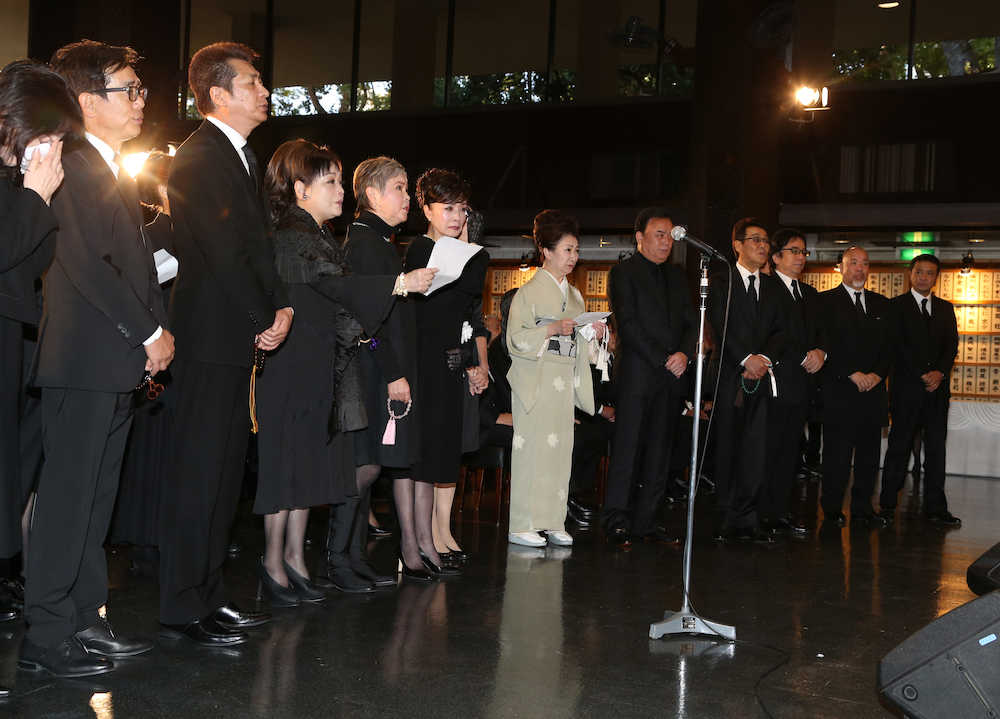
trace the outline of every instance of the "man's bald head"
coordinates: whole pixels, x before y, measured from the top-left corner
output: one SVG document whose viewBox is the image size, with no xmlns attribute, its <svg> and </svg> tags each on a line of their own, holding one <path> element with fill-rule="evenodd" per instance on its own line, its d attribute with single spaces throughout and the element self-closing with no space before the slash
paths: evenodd
<svg viewBox="0 0 1000 719">
<path fill-rule="evenodd" d="M 870 263 L 868 253 L 864 248 L 857 246 L 852 246 L 843 253 L 841 264 L 841 272 L 844 284 L 853 289 L 858 290 L 863 289 L 868 277 Z"/>
</svg>

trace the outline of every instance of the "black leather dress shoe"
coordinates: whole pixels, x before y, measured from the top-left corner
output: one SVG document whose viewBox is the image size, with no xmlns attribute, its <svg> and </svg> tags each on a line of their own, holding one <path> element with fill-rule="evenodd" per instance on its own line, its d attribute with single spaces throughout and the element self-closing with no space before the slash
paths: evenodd
<svg viewBox="0 0 1000 719">
<path fill-rule="evenodd" d="M 376 539 L 391 537 L 393 533 L 392 532 L 381 527 L 379 527 L 369 524 L 368 527 L 368 532 L 370 536 Z"/>
<path fill-rule="evenodd" d="M 884 508 L 878 512 L 878 516 L 882 518 L 886 522 L 886 526 L 890 526 L 894 524 L 895 520 L 895 507 L 891 508 Z"/>
<path fill-rule="evenodd" d="M 103 674 L 114 670 L 114 663 L 108 658 L 89 654 L 75 637 L 69 637 L 58 645 L 47 649 L 39 646 L 26 639 L 22 643 L 18 665 L 19 669 L 32 672 L 46 672 L 57 677 L 83 677 Z"/>
<path fill-rule="evenodd" d="M 242 550 L 241 545 L 234 541 L 229 544 L 227 550 L 227 555 L 231 558 L 238 557 Z"/>
<path fill-rule="evenodd" d="M 886 519 L 872 512 L 873 513 L 867 513 L 855 515 L 852 514 L 851 521 L 851 526 L 855 527 L 873 529 L 883 529 L 889 525 Z"/>
<path fill-rule="evenodd" d="M 960 527 L 962 524 L 961 520 L 946 510 L 942 512 L 930 513 L 925 515 L 925 519 L 931 523 L 949 527 Z"/>
<path fill-rule="evenodd" d="M 123 637 L 117 634 L 107 619 L 99 617 L 97 622 L 89 627 L 76 633 L 75 636 L 88 654 L 114 658 L 119 658 L 135 656 L 146 653 L 153 648 L 153 643 L 147 640 Z"/>
<path fill-rule="evenodd" d="M 396 587 L 396 577 L 389 575 L 379 574 L 373 565 L 368 560 L 353 558 L 352 557 L 350 567 L 356 575 L 369 582 L 376 588 L 382 589 Z"/>
<path fill-rule="evenodd" d="M 617 527 L 612 529 L 607 530 L 606 534 L 607 540 L 614 548 L 622 550 L 629 550 L 632 546 L 632 539 L 628 530 L 623 527 Z"/>
<path fill-rule="evenodd" d="M 210 615 L 217 623 L 223 627 L 230 629 L 243 630 L 258 627 L 271 621 L 272 617 L 269 613 L 263 612 L 240 610 L 234 603 L 230 602 L 216 610 Z"/>
<path fill-rule="evenodd" d="M 211 647 L 228 647 L 238 645 L 247 641 L 249 637 L 245 632 L 230 629 L 221 625 L 211 615 L 203 620 L 196 620 L 187 624 L 161 624 L 161 635 L 171 639 L 187 638 L 202 646 Z"/>
<path fill-rule="evenodd" d="M 0 623 L 16 620 L 20 615 L 19 611 L 11 607 L 0 607 Z"/>
<path fill-rule="evenodd" d="M 10 698 L 11 694 L 12 693 L 10 689 L 6 687 L 0 686 L 0 701 L 4 701 Z"/>
<path fill-rule="evenodd" d="M 577 515 L 582 517 L 587 520 L 592 520 L 595 510 L 594 508 L 578 500 L 571 495 L 568 497 L 567 504 L 569 509 L 574 511 Z"/>
</svg>

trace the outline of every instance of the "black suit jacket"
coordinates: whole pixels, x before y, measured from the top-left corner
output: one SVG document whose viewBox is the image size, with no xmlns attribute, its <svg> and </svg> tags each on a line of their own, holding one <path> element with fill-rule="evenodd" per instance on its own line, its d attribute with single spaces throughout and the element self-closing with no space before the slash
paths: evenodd
<svg viewBox="0 0 1000 719">
<path fill-rule="evenodd" d="M 3 228 L 0 243 L 0 316 L 37 326 L 41 314 L 35 291 L 35 282 L 45 271 L 54 257 L 57 222 L 54 214 L 37 193 L 18 187 L 0 176 L 0 222 Z"/>
<path fill-rule="evenodd" d="M 958 337 L 957 324 L 953 305 L 948 301 L 932 295 L 930 303 L 931 320 L 928 326 L 912 293 L 908 292 L 892 299 L 894 331 L 894 366 L 890 384 L 890 393 L 906 391 L 926 393 L 921 375 L 933 370 L 941 371 L 945 377 L 935 393 L 950 398 L 950 374 L 958 351 Z"/>
<path fill-rule="evenodd" d="M 821 349 L 817 313 L 818 290 L 809 285 L 799 281 L 802 302 L 796 302 L 788 287 L 780 277 L 774 276 L 782 303 L 782 314 L 785 331 L 785 345 L 781 356 L 775 359 L 774 371 L 778 387 L 778 403 L 802 404 L 808 402 L 816 386 L 816 375 L 809 374 L 801 365 L 807 352 L 816 348 Z"/>
<path fill-rule="evenodd" d="M 59 387 L 108 392 L 128 392 L 141 380 L 147 357 L 142 343 L 160 326 L 166 326 L 162 300 L 150 249 L 146 246 L 142 232 L 142 216 L 134 183 L 121 186 L 100 154 L 88 142 L 83 142 L 63 158 L 65 180 L 50 203 L 59 223 L 54 260 L 44 278 L 44 303 L 34 384 L 43 387 Z"/>
<path fill-rule="evenodd" d="M 180 146 L 173 161 L 167 187 L 174 229 L 174 249 L 180 266 L 170 302 L 170 317 L 179 357 L 210 363 L 250 367 L 254 336 L 272 326 L 276 310 L 290 305 L 287 292 L 276 273 L 266 205 L 260 191 L 254 185 L 235 147 L 217 127 L 207 120 Z"/>
<path fill-rule="evenodd" d="M 730 407 L 735 399 L 743 369 L 740 363 L 750 354 L 766 355 L 774 364 L 783 354 L 786 342 L 783 307 L 784 303 L 781 293 L 785 291 L 775 279 L 760 273 L 759 303 L 755 314 L 741 276 L 735 266 L 730 271 L 714 274 L 709 283 L 709 317 L 716 347 L 721 349 L 726 316 L 726 304 L 729 276 L 732 280 L 732 292 L 724 353 L 713 352 L 709 376 L 713 381 L 718 375 L 719 387 L 715 402 L 716 407 Z M 770 380 L 766 375 L 761 381 L 760 389 L 770 394 Z"/>
<path fill-rule="evenodd" d="M 678 390 L 687 385 L 687 372 L 678 379 L 664 367 L 669 355 L 681 351 L 691 360 L 696 350 L 697 334 L 697 320 L 691 303 L 685 274 L 680 266 L 665 263 L 658 267 L 637 252 L 633 256 L 613 267 L 609 274 L 609 290 L 619 341 L 617 356 L 616 381 L 622 395 L 646 392 L 651 382 L 665 382 Z M 655 284 L 657 271 L 665 280 L 666 292 Z"/>
<path fill-rule="evenodd" d="M 818 310 L 821 320 L 821 346 L 828 354 L 826 363 L 821 373 L 824 421 L 865 423 L 885 426 L 888 421 L 886 386 L 885 380 L 892 366 L 893 308 L 887 298 L 875 292 L 865 291 L 866 313 L 862 318 L 854 306 L 853 296 L 842 285 L 819 294 Z M 860 392 L 848 376 L 855 372 L 874 373 L 883 379 L 876 387 L 866 392 Z"/>
</svg>

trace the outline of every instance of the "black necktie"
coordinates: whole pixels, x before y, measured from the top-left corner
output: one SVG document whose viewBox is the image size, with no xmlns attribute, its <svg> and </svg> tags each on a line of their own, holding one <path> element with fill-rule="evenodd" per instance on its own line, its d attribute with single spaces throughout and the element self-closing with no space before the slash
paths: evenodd
<svg viewBox="0 0 1000 719">
<path fill-rule="evenodd" d="M 242 149 L 242 150 L 247 162 L 249 174 L 255 187 L 260 188 L 259 178 L 258 165 L 256 156 L 249 144 L 245 144 Z"/>
<path fill-rule="evenodd" d="M 931 317 L 930 313 L 928 309 L 928 305 L 929 299 L 924 297 L 921 301 L 921 312 L 924 319 L 929 325 Z"/>
<path fill-rule="evenodd" d="M 855 306 L 859 314 L 863 316 L 866 315 L 865 309 L 861 299 L 862 293 L 860 292 L 855 292 Z"/>
<path fill-rule="evenodd" d="M 755 275 L 748 275 L 748 284 L 747 291 L 752 311 L 756 315 L 758 308 L 758 295 L 755 286 L 755 280 L 757 279 Z"/>
<path fill-rule="evenodd" d="M 797 280 L 792 280 L 792 290 L 793 298 L 798 302 L 802 301 L 802 297 Z"/>
</svg>

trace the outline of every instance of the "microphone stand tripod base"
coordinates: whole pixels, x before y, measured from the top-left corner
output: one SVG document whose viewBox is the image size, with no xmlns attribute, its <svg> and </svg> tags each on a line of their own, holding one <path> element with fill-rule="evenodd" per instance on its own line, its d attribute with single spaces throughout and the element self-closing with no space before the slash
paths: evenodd
<svg viewBox="0 0 1000 719">
<path fill-rule="evenodd" d="M 705 635 L 734 642 L 736 638 L 735 627 L 705 620 L 690 610 L 686 611 L 682 610 L 674 613 L 665 613 L 663 621 L 650 624 L 649 639 L 658 639 L 668 635 Z"/>
</svg>

